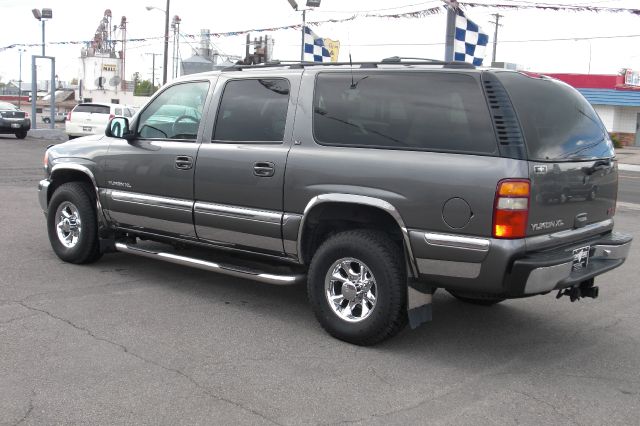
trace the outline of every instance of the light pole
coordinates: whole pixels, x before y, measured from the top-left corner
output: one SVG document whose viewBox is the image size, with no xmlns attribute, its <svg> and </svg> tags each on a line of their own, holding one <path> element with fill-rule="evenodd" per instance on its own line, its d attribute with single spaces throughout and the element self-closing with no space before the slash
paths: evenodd
<svg viewBox="0 0 640 426">
<path fill-rule="evenodd" d="M 18 93 L 18 109 L 22 108 L 21 107 L 22 87 L 22 54 L 27 50 L 23 49 L 19 49 L 19 53 L 20 57 L 19 62 L 19 77 L 18 84 L 19 88 Z"/>
<path fill-rule="evenodd" d="M 32 12 L 35 19 L 39 20 L 42 24 L 42 56 L 46 56 L 45 53 L 45 21 L 52 18 L 52 9 L 48 8 L 43 8 L 42 10 L 36 9 L 32 9 Z"/>
<path fill-rule="evenodd" d="M 300 9 L 296 1 L 294 0 L 288 0 L 289 3 L 294 10 L 302 12 L 302 18 L 301 41 L 301 62 L 304 62 L 305 44 L 305 38 L 306 16 L 306 11 L 311 9 L 309 8 L 319 7 L 322 0 L 307 0 L 306 5 L 308 9 Z"/>
<path fill-rule="evenodd" d="M 165 10 L 152 6 L 146 6 L 146 9 L 149 11 L 153 9 L 156 9 L 165 13 L 164 36 L 164 47 L 163 70 L 163 86 L 167 81 L 167 72 L 168 56 L 169 34 L 169 22 L 170 4 L 170 0 L 166 0 L 166 8 Z"/>
</svg>

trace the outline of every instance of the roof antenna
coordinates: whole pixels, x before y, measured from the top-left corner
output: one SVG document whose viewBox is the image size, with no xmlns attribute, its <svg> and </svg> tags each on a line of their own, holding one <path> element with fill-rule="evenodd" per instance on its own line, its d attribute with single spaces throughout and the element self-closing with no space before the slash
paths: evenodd
<svg viewBox="0 0 640 426">
<path fill-rule="evenodd" d="M 353 68 L 351 53 L 350 51 L 349 54 L 349 58 L 351 77 L 351 84 L 350 88 L 353 89 L 355 89 L 357 85 L 356 85 L 354 81 Z"/>
</svg>

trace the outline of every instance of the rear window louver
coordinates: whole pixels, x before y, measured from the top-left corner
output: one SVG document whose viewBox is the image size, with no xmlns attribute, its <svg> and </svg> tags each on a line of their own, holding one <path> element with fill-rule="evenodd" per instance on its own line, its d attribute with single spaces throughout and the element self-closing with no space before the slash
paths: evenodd
<svg viewBox="0 0 640 426">
<path fill-rule="evenodd" d="M 489 73 L 484 73 L 483 78 L 483 84 L 499 146 L 501 156 L 510 158 L 521 159 L 526 159 L 524 140 L 520 125 L 513 107 L 505 89 L 495 76 Z"/>
</svg>

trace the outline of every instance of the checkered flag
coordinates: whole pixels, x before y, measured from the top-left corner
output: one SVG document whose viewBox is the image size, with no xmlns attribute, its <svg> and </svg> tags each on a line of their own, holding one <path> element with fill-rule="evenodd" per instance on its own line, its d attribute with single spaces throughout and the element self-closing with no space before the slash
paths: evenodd
<svg viewBox="0 0 640 426">
<path fill-rule="evenodd" d="M 309 27 L 305 26 L 304 29 L 305 34 L 304 39 L 304 62 L 331 62 L 331 55 L 328 49 L 325 47 L 323 39 L 317 36 Z"/>
<path fill-rule="evenodd" d="M 456 15 L 454 50 L 454 60 L 459 61 L 467 62 L 477 66 L 481 66 L 483 61 L 485 49 L 488 42 L 488 35 L 474 22 L 467 18 L 462 10 L 456 9 Z"/>
</svg>

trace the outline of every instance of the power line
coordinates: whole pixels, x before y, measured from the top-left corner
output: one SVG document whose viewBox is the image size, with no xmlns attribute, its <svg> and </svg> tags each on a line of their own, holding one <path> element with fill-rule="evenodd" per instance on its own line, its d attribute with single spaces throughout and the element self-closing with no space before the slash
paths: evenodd
<svg viewBox="0 0 640 426">
<path fill-rule="evenodd" d="M 499 43 L 517 43 L 540 42 L 569 41 L 571 41 L 605 39 L 630 38 L 640 37 L 640 34 L 634 34 L 632 35 L 624 35 L 604 36 L 582 37 L 553 38 L 549 39 L 537 39 L 515 40 L 503 40 Z M 359 44 L 349 44 L 344 46 L 368 47 L 385 46 L 433 46 L 444 45 L 444 42 L 436 42 L 432 43 L 381 43 Z"/>
</svg>

